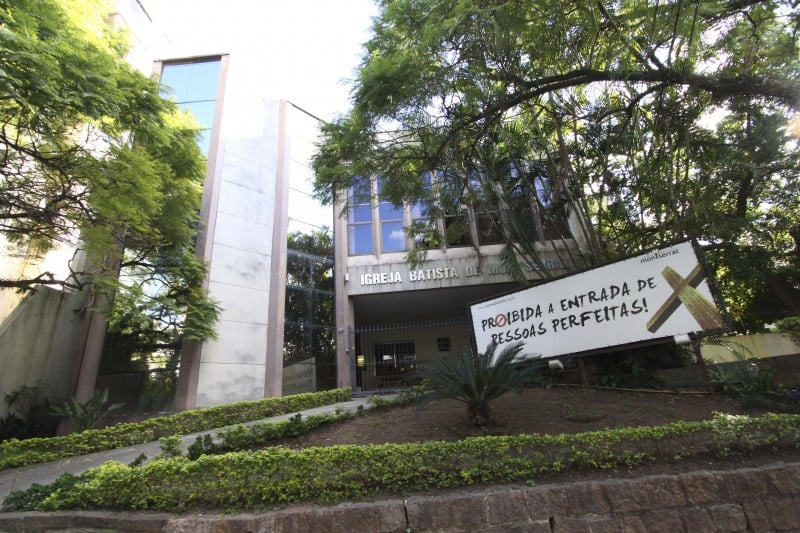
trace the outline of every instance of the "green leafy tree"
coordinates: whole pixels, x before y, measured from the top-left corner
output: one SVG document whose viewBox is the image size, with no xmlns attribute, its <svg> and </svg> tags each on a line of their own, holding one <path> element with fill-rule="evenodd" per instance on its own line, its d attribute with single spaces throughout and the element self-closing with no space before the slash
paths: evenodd
<svg viewBox="0 0 800 533">
<path fill-rule="evenodd" d="M 286 323 L 284 338 L 284 363 L 288 364 L 315 356 L 318 364 L 326 364 L 332 367 L 335 356 L 335 322 L 334 309 L 333 246 L 332 235 L 326 228 L 307 233 L 299 232 L 289 233 L 287 241 L 287 286 L 285 311 Z"/>
<path fill-rule="evenodd" d="M 341 200 L 356 176 L 381 175 L 384 196 L 396 203 L 428 200 L 431 219 L 441 218 L 453 202 L 496 215 L 492 223 L 505 244 L 504 262 L 521 282 L 526 265 L 546 278 L 538 255 L 576 237 L 581 248 L 566 247 L 566 263 L 577 269 L 685 238 L 696 238 L 704 246 L 733 312 L 744 329 L 792 310 L 800 303 L 800 216 L 796 124 L 788 121 L 800 103 L 800 68 L 797 33 L 800 17 L 792 1 L 673 1 L 653 3 L 636 0 L 573 3 L 458 0 L 384 0 L 354 85 L 351 113 L 327 126 L 314 161 L 318 197 L 328 201 Z M 546 231 L 531 225 L 526 212 L 516 209 L 522 194 Z M 437 171 L 438 187 L 425 187 L 424 172 Z M 415 230 L 436 233 L 434 224 L 420 224 Z M 408 259 L 417 260 L 427 252 L 420 247 Z"/>
<path fill-rule="evenodd" d="M 443 357 L 434 360 L 420 374 L 434 391 L 426 397 L 426 401 L 437 399 L 453 399 L 466 405 L 468 418 L 476 425 L 483 425 L 489 422 L 491 414 L 491 401 L 522 387 L 536 369 L 535 365 L 521 366 L 518 356 L 522 348 L 522 343 L 507 344 L 497 355 L 497 344 L 490 344 L 484 353 L 473 354 L 465 350 L 455 359 Z"/>
<path fill-rule="evenodd" d="M 200 340 L 211 337 L 218 309 L 201 288 L 206 266 L 195 256 L 193 240 L 196 233 L 205 163 L 196 143 L 198 129 L 190 117 L 179 113 L 174 104 L 160 96 L 158 82 L 134 70 L 125 60 L 126 40 L 104 18 L 110 7 L 103 1 L 14 0 L 0 2 L 0 147 L 0 235 L 16 246 L 42 255 L 58 242 L 81 250 L 71 263 L 72 273 L 66 279 L 46 270 L 18 279 L 0 279 L 0 287 L 29 291 L 42 284 L 74 290 L 85 290 L 94 296 L 89 303 L 109 315 L 112 330 L 148 330 Z"/>
</svg>

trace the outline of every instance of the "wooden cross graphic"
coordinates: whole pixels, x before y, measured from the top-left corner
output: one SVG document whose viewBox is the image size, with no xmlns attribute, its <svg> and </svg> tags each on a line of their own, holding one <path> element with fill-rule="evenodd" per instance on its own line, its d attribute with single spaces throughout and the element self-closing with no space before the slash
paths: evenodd
<svg viewBox="0 0 800 533">
<path fill-rule="evenodd" d="M 668 266 L 662 271 L 662 275 L 672 288 L 673 292 L 663 305 L 659 308 L 647 324 L 647 330 L 654 334 L 674 312 L 683 304 L 700 325 L 702 330 L 716 329 L 722 327 L 723 321 L 715 306 L 704 297 L 696 288 L 704 279 L 701 268 L 698 264 L 685 279 L 676 271 Z"/>
</svg>

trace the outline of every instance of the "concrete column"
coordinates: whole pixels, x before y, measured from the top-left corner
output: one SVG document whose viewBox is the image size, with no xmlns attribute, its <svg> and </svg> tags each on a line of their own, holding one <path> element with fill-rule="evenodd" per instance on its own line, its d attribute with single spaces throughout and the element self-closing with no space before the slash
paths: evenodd
<svg viewBox="0 0 800 533">
<path fill-rule="evenodd" d="M 277 170 L 275 184 L 275 206 L 272 242 L 271 269 L 268 322 L 267 327 L 267 346 L 264 397 L 282 397 L 283 379 L 283 350 L 285 313 L 287 262 L 287 254 L 290 148 L 287 136 L 287 121 L 288 101 L 281 101 L 279 110 Z"/>
</svg>

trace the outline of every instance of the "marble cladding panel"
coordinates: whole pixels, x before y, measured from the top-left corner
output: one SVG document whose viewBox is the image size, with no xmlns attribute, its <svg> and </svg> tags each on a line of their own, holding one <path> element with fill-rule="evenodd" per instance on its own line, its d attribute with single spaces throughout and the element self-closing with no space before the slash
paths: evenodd
<svg viewBox="0 0 800 533">
<path fill-rule="evenodd" d="M 249 190 L 264 194 L 274 194 L 275 182 L 277 171 L 277 163 L 278 147 L 277 142 L 262 138 L 254 139 L 227 139 L 224 148 L 222 166 L 222 180 L 240 185 Z"/>
<path fill-rule="evenodd" d="M 209 294 L 211 298 L 217 301 L 223 310 L 220 316 L 220 321 L 227 321 L 266 325 L 268 318 L 269 291 L 259 290 L 250 288 L 211 281 L 209 285 Z"/>
<path fill-rule="evenodd" d="M 273 225 L 271 221 L 267 224 L 261 224 L 244 219 L 234 214 L 218 212 L 216 221 L 214 237 L 214 244 L 246 251 L 265 256 L 271 255 Z"/>
<path fill-rule="evenodd" d="M 215 244 L 212 254 L 209 276 L 210 281 L 218 283 L 263 291 L 269 291 L 270 273 L 270 256 L 219 244 Z"/>
<path fill-rule="evenodd" d="M 202 358 L 203 362 L 214 363 L 265 364 L 267 347 L 267 326 L 263 324 L 225 321 L 219 321 L 216 326 L 218 338 L 204 342 Z"/>
<path fill-rule="evenodd" d="M 274 222 L 274 209 L 275 195 L 274 186 L 265 192 L 257 192 L 234 182 L 223 181 L 220 186 L 219 203 L 217 209 L 218 213 L 226 213 L 255 224 L 271 226 Z"/>
<path fill-rule="evenodd" d="M 265 374 L 265 365 L 237 364 L 226 364 L 201 362 L 199 372 L 196 407 L 206 407 L 227 404 L 239 401 L 260 399 L 264 396 Z"/>
</svg>

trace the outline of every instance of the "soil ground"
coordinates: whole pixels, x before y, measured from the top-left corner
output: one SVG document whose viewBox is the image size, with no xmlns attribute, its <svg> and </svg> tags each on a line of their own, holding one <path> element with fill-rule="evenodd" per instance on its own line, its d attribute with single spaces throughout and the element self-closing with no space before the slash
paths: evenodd
<svg viewBox="0 0 800 533">
<path fill-rule="evenodd" d="M 492 422 L 486 427 L 476 427 L 468 420 L 464 405 L 452 400 L 435 400 L 422 406 L 416 405 L 369 410 L 353 419 L 317 429 L 298 438 L 285 441 L 279 444 L 292 448 L 345 444 L 366 444 L 399 443 L 435 440 L 450 441 L 477 435 L 515 435 L 525 433 L 557 434 L 586 432 L 611 428 L 660 425 L 680 421 L 710 420 L 715 412 L 756 416 L 766 411 L 744 410 L 737 401 L 725 395 L 700 392 L 673 393 L 656 391 L 648 392 L 613 389 L 554 388 L 526 388 L 518 394 L 508 394 L 492 402 Z M 800 449 L 774 451 L 764 450 L 749 454 L 726 457 L 687 457 L 678 462 L 642 465 L 631 471 L 567 471 L 538 479 L 536 483 L 568 482 L 581 480 L 632 477 L 651 474 L 675 473 L 709 469 L 721 470 L 800 461 Z"/>
<path fill-rule="evenodd" d="M 760 411 L 744 411 L 734 399 L 724 395 L 699 392 L 676 393 L 655 391 L 651 392 L 630 391 L 617 389 L 589 389 L 585 391 L 579 387 L 554 387 L 550 388 L 527 388 L 518 393 L 510 393 L 491 402 L 492 418 L 487 426 L 477 427 L 468 420 L 464 404 L 451 400 L 435 400 L 426 404 L 367 411 L 354 419 L 316 430 L 291 442 L 293 447 L 344 444 L 396 443 L 435 440 L 450 441 L 483 434 L 498 435 L 513 435 L 528 433 L 561 434 L 634 426 L 660 425 L 678 421 L 692 421 L 712 418 L 714 412 L 757 415 Z"/>
</svg>

